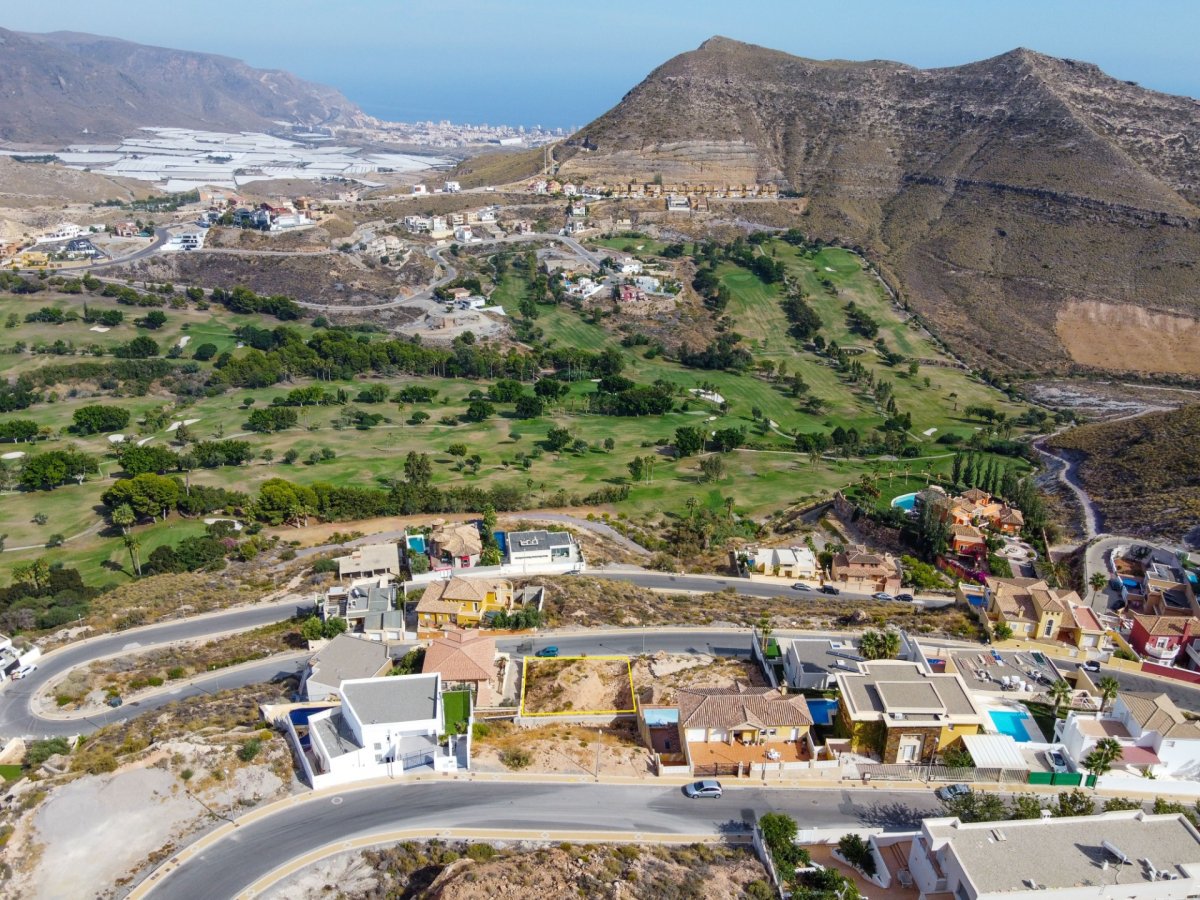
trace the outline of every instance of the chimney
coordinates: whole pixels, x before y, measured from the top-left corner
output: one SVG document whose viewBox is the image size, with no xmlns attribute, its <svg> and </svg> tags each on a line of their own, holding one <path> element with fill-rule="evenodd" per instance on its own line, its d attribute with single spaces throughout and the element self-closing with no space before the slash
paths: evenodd
<svg viewBox="0 0 1200 900">
<path fill-rule="evenodd" d="M 1186 647 L 1190 641 L 1193 621 L 1193 617 L 1189 616 L 1184 623 L 1181 641 L 1181 646 Z"/>
</svg>

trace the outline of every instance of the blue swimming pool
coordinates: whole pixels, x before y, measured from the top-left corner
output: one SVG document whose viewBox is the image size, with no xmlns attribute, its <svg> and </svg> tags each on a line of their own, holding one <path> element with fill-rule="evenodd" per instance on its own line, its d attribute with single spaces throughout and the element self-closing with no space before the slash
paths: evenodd
<svg viewBox="0 0 1200 900">
<path fill-rule="evenodd" d="M 997 731 L 1010 736 L 1016 742 L 1028 742 L 1030 737 L 1024 723 L 1029 717 L 1026 713 L 1011 711 L 994 711 L 989 711 L 989 715 Z"/>
<path fill-rule="evenodd" d="M 1138 579 L 1128 576 L 1121 576 L 1121 581 L 1126 588 L 1133 588 L 1135 589 L 1140 587 L 1140 583 Z"/>
<path fill-rule="evenodd" d="M 425 539 L 423 535 L 409 535 L 407 538 L 407 543 L 409 550 L 418 553 L 426 553 Z"/>
<path fill-rule="evenodd" d="M 913 492 L 897 496 L 891 500 L 891 506 L 910 511 L 914 509 L 917 495 Z"/>
<path fill-rule="evenodd" d="M 834 699 L 808 698 L 807 703 L 810 714 L 815 724 L 820 725 L 832 725 L 838 709 L 838 701 Z"/>
</svg>

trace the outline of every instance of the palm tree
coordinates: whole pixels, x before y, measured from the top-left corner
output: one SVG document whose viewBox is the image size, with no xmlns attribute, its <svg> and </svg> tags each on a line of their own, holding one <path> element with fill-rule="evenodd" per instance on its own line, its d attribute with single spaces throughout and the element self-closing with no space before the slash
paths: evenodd
<svg viewBox="0 0 1200 900">
<path fill-rule="evenodd" d="M 140 565 L 140 557 L 139 553 L 140 543 L 134 535 L 130 534 L 125 534 L 124 539 L 124 543 L 130 554 L 132 565 L 137 576 L 140 577 L 142 573 Z"/>
<path fill-rule="evenodd" d="M 761 635 L 761 649 L 765 659 L 770 636 L 773 632 L 772 620 L 768 614 L 764 613 L 760 617 L 758 623 L 758 628 Z"/>
<path fill-rule="evenodd" d="M 128 503 L 123 503 L 115 507 L 110 514 L 111 523 L 120 528 L 123 535 L 129 534 L 129 528 L 136 524 L 137 518 L 131 507 Z"/>
<path fill-rule="evenodd" d="M 896 631 L 890 629 L 883 633 L 883 646 L 885 653 L 885 658 L 890 659 L 896 658 L 899 654 L 900 648 L 900 634 Z"/>
<path fill-rule="evenodd" d="M 1106 585 L 1108 580 L 1102 572 L 1097 571 L 1092 574 L 1089 579 L 1089 585 L 1092 589 L 1093 593 L 1093 601 L 1096 593 L 1103 589 Z"/>
<path fill-rule="evenodd" d="M 1048 692 L 1053 703 L 1056 717 L 1062 704 L 1070 699 L 1072 689 L 1069 683 L 1061 679 L 1050 685 Z"/>
<path fill-rule="evenodd" d="M 1123 753 L 1121 746 L 1117 740 L 1110 737 L 1100 739 L 1093 749 L 1083 760 L 1083 765 L 1092 775 L 1099 776 L 1109 771 L 1114 763 L 1122 757 Z"/>
<path fill-rule="evenodd" d="M 1098 681 L 1096 686 L 1100 691 L 1102 699 L 1102 710 L 1107 708 L 1116 697 L 1120 689 L 1119 683 L 1113 676 L 1105 676 Z"/>
<path fill-rule="evenodd" d="M 820 451 L 814 448 L 809 451 L 808 456 L 811 467 L 815 468 L 821 457 Z"/>
<path fill-rule="evenodd" d="M 883 657 L 884 649 L 883 645 L 884 641 L 884 636 L 879 632 L 871 630 L 865 632 L 861 635 L 859 645 L 860 655 L 869 660 L 875 660 Z"/>
<path fill-rule="evenodd" d="M 733 518 L 733 510 L 735 502 L 734 498 L 732 496 L 725 498 L 724 503 L 727 517 L 731 522 Z"/>
</svg>

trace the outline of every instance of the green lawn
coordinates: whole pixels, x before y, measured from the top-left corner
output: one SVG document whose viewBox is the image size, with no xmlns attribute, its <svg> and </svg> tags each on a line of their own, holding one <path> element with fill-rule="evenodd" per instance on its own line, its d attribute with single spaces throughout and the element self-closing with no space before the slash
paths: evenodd
<svg viewBox="0 0 1200 900">
<path fill-rule="evenodd" d="M 20 779 L 23 775 L 23 767 L 20 765 L 0 765 L 0 779 L 6 782 L 12 782 Z"/>
<path fill-rule="evenodd" d="M 470 715 L 471 695 L 470 691 L 462 690 L 458 691 L 444 691 L 442 696 L 445 730 L 447 734 L 465 733 L 466 725 Z"/>
</svg>

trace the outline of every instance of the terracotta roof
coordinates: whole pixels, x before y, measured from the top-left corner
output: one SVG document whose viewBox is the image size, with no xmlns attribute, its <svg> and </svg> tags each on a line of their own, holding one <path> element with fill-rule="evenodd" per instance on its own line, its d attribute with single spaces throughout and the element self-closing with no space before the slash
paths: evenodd
<svg viewBox="0 0 1200 900">
<path fill-rule="evenodd" d="M 444 637 L 434 639 L 426 651 L 422 673 L 439 673 L 444 681 L 489 681 L 495 674 L 495 639 L 477 631 L 469 632 L 457 629 L 447 631 Z"/>
<path fill-rule="evenodd" d="M 453 525 L 445 525 L 437 528 L 430 534 L 430 541 L 437 546 L 438 550 L 455 557 L 479 555 L 482 551 L 482 542 L 478 528 L 470 523 L 460 523 Z"/>
<path fill-rule="evenodd" d="M 1011 507 L 1003 507 L 1000 512 L 999 521 L 1003 524 L 1007 524 L 1024 525 L 1023 513 L 1019 510 Z"/>
<path fill-rule="evenodd" d="M 677 699 L 681 726 L 697 728 L 728 728 L 745 724 L 760 728 L 811 725 L 812 721 L 805 698 L 799 695 L 785 695 L 774 689 L 736 687 L 732 688 L 686 688 L 678 690 Z"/>
<path fill-rule="evenodd" d="M 1164 737 L 1191 739 L 1200 739 L 1200 723 L 1187 719 L 1173 701 L 1165 693 L 1119 692 L 1118 697 L 1128 709 L 1132 717 L 1144 730 L 1157 731 Z"/>
<path fill-rule="evenodd" d="M 1071 604 L 1071 611 L 1077 627 L 1084 631 L 1097 632 L 1104 632 L 1105 630 L 1103 626 L 1090 608 L 1086 606 Z"/>
<path fill-rule="evenodd" d="M 495 591 L 498 587 L 496 582 L 479 579 L 470 579 L 453 577 L 448 580 L 431 582 L 425 589 L 415 609 L 419 612 L 433 612 L 453 613 L 458 611 L 462 603 L 485 603 L 489 591 Z"/>
<path fill-rule="evenodd" d="M 1200 637 L 1200 619 L 1191 616 L 1169 615 L 1145 615 L 1136 613 L 1131 617 L 1151 635 L 1183 636 L 1186 623 L 1190 623 L 1190 632 L 1192 636 Z"/>
<path fill-rule="evenodd" d="M 956 524 L 951 527 L 951 531 L 955 538 L 966 541 L 983 543 L 985 539 L 981 531 L 973 526 Z"/>
<path fill-rule="evenodd" d="M 972 488 L 959 495 L 970 503 L 981 504 L 987 503 L 991 499 L 991 495 L 985 491 L 977 488 Z"/>
</svg>

